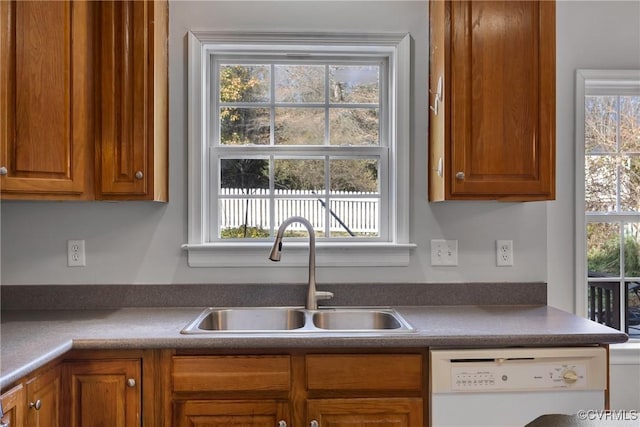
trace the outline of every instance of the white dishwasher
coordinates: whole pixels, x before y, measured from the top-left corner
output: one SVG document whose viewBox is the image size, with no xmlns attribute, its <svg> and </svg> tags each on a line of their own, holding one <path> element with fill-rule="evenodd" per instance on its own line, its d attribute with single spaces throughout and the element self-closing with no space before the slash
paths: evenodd
<svg viewBox="0 0 640 427">
<path fill-rule="evenodd" d="M 607 380 L 607 363 L 606 350 L 601 347 L 559 347 L 553 348 L 446 349 L 448 350 L 430 350 L 431 408 L 431 427 L 505 427 L 524 426 L 543 414 L 575 414 L 581 410 L 604 410 Z"/>
</svg>

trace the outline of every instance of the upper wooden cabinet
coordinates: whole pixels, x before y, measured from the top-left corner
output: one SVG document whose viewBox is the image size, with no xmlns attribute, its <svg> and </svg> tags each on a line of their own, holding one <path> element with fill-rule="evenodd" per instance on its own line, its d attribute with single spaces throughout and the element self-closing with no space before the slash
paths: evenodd
<svg viewBox="0 0 640 427">
<path fill-rule="evenodd" d="M 0 168 L 0 187 L 3 198 L 55 198 L 66 199 L 89 198 L 91 194 L 89 171 L 92 153 L 93 122 L 92 107 L 92 63 L 91 4 L 83 2 L 1 1 L 0 6 Z"/>
<path fill-rule="evenodd" d="M 42 199 L 73 200 L 110 199 L 167 200 L 167 82 L 167 49 L 168 9 L 166 1 L 117 1 L 89 2 L 78 0 L 57 2 L 43 1 L 0 1 L 0 193 L 3 199 Z"/>
<path fill-rule="evenodd" d="M 167 200 L 167 50 L 167 2 L 117 0 L 98 2 L 99 29 L 97 62 L 98 80 L 97 148 L 96 157 L 98 187 L 98 197 L 102 199 L 136 199 Z"/>
<path fill-rule="evenodd" d="M 431 201 L 472 199 L 525 201 L 534 200 L 551 200 L 555 198 L 555 1 L 438 1 L 431 0 L 430 5 L 430 62 L 429 197 Z"/>
</svg>

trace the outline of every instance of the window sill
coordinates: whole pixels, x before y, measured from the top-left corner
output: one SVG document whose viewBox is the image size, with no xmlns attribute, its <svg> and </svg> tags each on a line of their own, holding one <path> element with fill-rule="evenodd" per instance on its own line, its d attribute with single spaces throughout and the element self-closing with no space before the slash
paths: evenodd
<svg viewBox="0 0 640 427">
<path fill-rule="evenodd" d="M 285 242 L 281 262 L 276 263 L 268 260 L 268 255 L 273 243 L 267 242 L 248 243 L 185 244 L 181 247 L 188 251 L 188 263 L 190 267 L 299 267 L 308 265 L 308 244 L 297 242 Z M 320 267 L 404 266 L 409 266 L 410 252 L 417 245 L 409 243 L 405 244 L 385 243 L 363 243 L 353 244 L 320 242 L 316 246 L 316 264 Z"/>
</svg>

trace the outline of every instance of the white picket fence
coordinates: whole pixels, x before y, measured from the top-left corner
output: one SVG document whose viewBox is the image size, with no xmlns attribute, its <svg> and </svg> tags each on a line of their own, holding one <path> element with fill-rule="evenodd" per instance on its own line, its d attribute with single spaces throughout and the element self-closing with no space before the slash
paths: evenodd
<svg viewBox="0 0 640 427">
<path fill-rule="evenodd" d="M 245 196 L 245 190 L 238 188 L 222 188 L 219 193 L 220 209 L 220 224 L 222 229 L 239 227 L 245 224 L 245 218 L 248 227 L 259 227 L 268 230 L 270 226 L 269 189 L 251 189 L 249 197 Z M 371 233 L 375 235 L 379 233 L 379 198 L 361 197 L 375 193 L 333 191 L 340 198 L 331 198 L 330 202 L 333 213 L 354 233 Z M 325 214 L 326 210 L 320 200 L 325 200 L 311 192 L 304 190 L 286 190 L 278 189 L 274 191 L 275 215 L 275 224 L 279 224 L 287 218 L 295 215 L 304 217 L 311 222 L 316 230 L 325 230 Z M 346 230 L 334 216 L 330 214 L 330 232 L 345 232 Z M 296 223 L 291 225 L 292 229 L 304 230 L 302 225 Z"/>
</svg>

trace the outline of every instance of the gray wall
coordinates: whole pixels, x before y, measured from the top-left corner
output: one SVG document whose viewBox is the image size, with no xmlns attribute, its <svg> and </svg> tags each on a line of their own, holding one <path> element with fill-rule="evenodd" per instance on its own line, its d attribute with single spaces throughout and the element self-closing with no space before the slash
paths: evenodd
<svg viewBox="0 0 640 427">
<path fill-rule="evenodd" d="M 557 201 L 547 203 L 547 274 L 549 302 L 558 307 L 572 311 L 575 305 L 575 175 L 575 69 L 615 69 L 640 68 L 640 1 L 557 1 L 557 138 L 556 142 L 557 164 Z"/>
<path fill-rule="evenodd" d="M 293 2 L 181 2 L 170 2 L 170 202 L 166 204 L 142 202 L 103 203 L 99 202 L 29 202 L 3 201 L 1 205 L 2 235 L 2 284 L 136 284 L 265 282 L 290 283 L 306 281 L 304 268 L 269 268 L 267 274 L 260 268 L 189 268 L 180 245 L 186 242 L 187 223 L 186 33 L 189 29 L 272 31 L 346 31 L 407 32 L 412 35 L 411 201 L 411 240 L 418 245 L 408 267 L 380 268 L 321 268 L 318 274 L 318 282 L 397 282 L 550 281 L 550 304 L 573 310 L 573 142 L 574 69 L 586 67 L 639 67 L 640 39 L 638 29 L 640 6 L 639 2 L 558 2 L 558 124 L 558 201 L 549 203 L 450 202 L 430 205 L 426 199 L 428 42 L 427 3 L 415 1 Z M 459 239 L 459 267 L 430 267 L 429 243 L 432 238 Z M 83 268 L 66 268 L 66 239 L 86 239 L 87 266 Z M 495 267 L 495 239 L 514 240 L 515 262 L 514 267 Z"/>
</svg>

